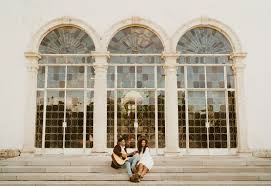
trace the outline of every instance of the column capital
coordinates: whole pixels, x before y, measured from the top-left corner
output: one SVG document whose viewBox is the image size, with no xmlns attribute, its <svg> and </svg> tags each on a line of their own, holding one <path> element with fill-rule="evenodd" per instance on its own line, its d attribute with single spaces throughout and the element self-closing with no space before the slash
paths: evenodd
<svg viewBox="0 0 271 186">
<path fill-rule="evenodd" d="M 230 55 L 230 59 L 235 61 L 239 60 L 237 61 L 244 59 L 247 55 L 248 54 L 244 52 L 240 52 L 238 53 L 231 53 Z"/>
<path fill-rule="evenodd" d="M 110 52 L 108 51 L 92 51 L 91 54 L 94 58 L 104 58 L 109 59 L 110 57 Z"/>
<path fill-rule="evenodd" d="M 37 72 L 39 67 L 38 64 L 38 60 L 41 59 L 41 55 L 37 53 L 33 52 L 25 52 L 24 54 L 25 56 L 28 60 L 27 70 L 30 72 Z"/>
<path fill-rule="evenodd" d="M 24 55 L 27 59 L 32 60 L 36 60 L 37 62 L 40 58 L 41 60 L 41 55 L 39 53 L 33 52 L 25 52 Z"/>
<path fill-rule="evenodd" d="M 168 59 L 173 60 L 177 60 L 180 56 L 180 52 L 162 52 L 162 58 L 166 60 Z"/>
</svg>

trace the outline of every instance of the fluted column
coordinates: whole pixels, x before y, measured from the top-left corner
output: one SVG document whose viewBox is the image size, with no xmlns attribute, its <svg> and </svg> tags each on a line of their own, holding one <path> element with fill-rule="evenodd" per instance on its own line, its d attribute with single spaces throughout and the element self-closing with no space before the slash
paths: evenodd
<svg viewBox="0 0 271 186">
<path fill-rule="evenodd" d="M 245 65 L 243 61 L 246 55 L 245 53 L 239 53 L 231 55 L 231 59 L 233 60 L 234 65 L 233 67 L 235 76 L 236 88 L 236 109 L 237 117 L 236 115 L 237 123 L 237 131 L 238 135 L 237 139 L 238 143 L 238 152 L 241 153 L 250 153 L 250 151 L 248 145 L 248 137 L 247 133 L 248 127 L 247 123 L 246 110 L 246 98 L 244 81 L 245 69 Z"/>
<path fill-rule="evenodd" d="M 25 55 L 28 61 L 27 67 L 27 71 L 26 84 L 27 85 L 26 90 L 25 114 L 24 129 L 24 139 L 23 144 L 22 155 L 30 155 L 34 153 L 35 151 L 35 131 L 36 125 L 35 127 L 36 117 L 36 104 L 37 84 L 38 63 L 38 60 L 42 57 L 38 54 L 33 52 L 26 52 Z"/>
<path fill-rule="evenodd" d="M 92 55 L 94 56 L 95 60 L 94 66 L 95 70 L 94 96 L 94 108 L 93 129 L 93 149 L 92 151 L 96 153 L 102 153 L 106 152 L 107 144 L 107 69 L 108 65 L 107 64 L 107 60 L 109 57 L 109 53 L 107 52 L 93 52 Z"/>
<path fill-rule="evenodd" d="M 165 154 L 174 154 L 179 152 L 178 140 L 178 106 L 177 85 L 177 70 L 176 61 L 179 56 L 178 53 L 163 53 L 163 57 L 165 61 L 164 69 L 165 71 L 165 143 L 166 147 L 165 150 Z"/>
</svg>

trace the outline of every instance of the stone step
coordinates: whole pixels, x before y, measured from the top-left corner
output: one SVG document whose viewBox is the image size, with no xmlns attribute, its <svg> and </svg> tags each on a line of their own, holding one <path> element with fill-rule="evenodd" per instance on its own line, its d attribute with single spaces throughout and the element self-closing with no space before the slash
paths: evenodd
<svg viewBox="0 0 271 186">
<path fill-rule="evenodd" d="M 83 181 L 81 180 L 88 181 L 124 181 L 128 179 L 127 173 L 110 173 L 112 174 L 104 173 L 0 173 L 0 180 L 3 181 L 53 181 L 57 180 L 62 181 Z M 146 175 L 144 179 L 149 181 L 153 180 L 154 181 L 271 181 L 271 173 L 237 173 L 239 174 L 233 173 L 153 173 L 151 172 Z"/>
<path fill-rule="evenodd" d="M 137 185 L 144 186 L 155 186 L 159 185 L 164 186 L 230 186 L 228 185 L 235 186 L 258 186 L 256 185 L 265 186 L 269 186 L 271 185 L 271 181 L 158 181 L 144 181 L 144 180 L 139 183 L 132 183 L 128 181 L 0 181 L 0 185 L 3 186 L 79 186 L 77 185 L 84 186 L 96 186 L 94 185 L 103 186 L 111 186 L 115 185 L 122 186 L 133 186 Z"/>
<path fill-rule="evenodd" d="M 71 172 L 78 173 L 122 173 L 126 172 L 126 169 L 114 169 L 109 166 L 105 166 L 100 166 L 4 166 L 0 167 L 0 173 L 35 173 L 33 172 L 40 173 L 55 173 L 53 172 L 60 173 L 73 173 Z M 263 166 L 243 166 L 239 167 L 235 166 L 231 167 L 230 166 L 226 167 L 222 166 L 154 166 L 151 171 L 153 173 L 202 173 L 206 172 L 206 173 L 210 172 L 233 173 L 245 172 L 266 173 L 271 173 L 271 167 Z"/>
<path fill-rule="evenodd" d="M 198 159 L 181 158 L 183 157 L 175 158 L 162 158 L 154 158 L 154 162 L 157 166 L 161 165 L 172 166 L 271 166 L 271 159 L 256 159 L 252 158 L 248 159 L 234 158 L 231 159 L 227 158 L 221 159 L 213 158 L 204 159 L 196 158 Z M 103 158 L 99 158 L 86 157 L 82 158 L 72 158 L 68 159 L 68 158 L 64 159 L 58 158 L 40 158 L 26 159 L 22 158 L 3 160 L 0 161 L 0 166 L 57 166 L 78 166 L 83 165 L 87 166 L 94 165 L 110 165 L 111 161 L 109 157 Z"/>
</svg>

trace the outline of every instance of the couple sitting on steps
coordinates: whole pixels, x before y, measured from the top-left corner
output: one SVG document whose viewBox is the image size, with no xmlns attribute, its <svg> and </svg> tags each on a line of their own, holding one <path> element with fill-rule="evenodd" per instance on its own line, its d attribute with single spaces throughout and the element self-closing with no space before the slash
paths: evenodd
<svg viewBox="0 0 271 186">
<path fill-rule="evenodd" d="M 128 173 L 129 179 L 132 182 L 140 182 L 148 171 L 152 168 L 153 164 L 153 160 L 150 154 L 150 150 L 148 147 L 148 142 L 147 140 L 143 138 L 139 140 L 138 145 L 138 151 L 135 151 L 131 153 L 127 153 L 125 138 L 121 138 L 119 139 L 118 140 L 118 144 L 114 147 L 112 156 L 112 160 L 111 167 L 116 168 L 114 169 L 122 168 L 126 168 Z"/>
</svg>

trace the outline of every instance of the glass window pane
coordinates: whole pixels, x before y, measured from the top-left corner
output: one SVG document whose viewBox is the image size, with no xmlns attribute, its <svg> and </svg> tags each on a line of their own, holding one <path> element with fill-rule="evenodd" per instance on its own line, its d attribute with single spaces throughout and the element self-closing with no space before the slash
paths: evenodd
<svg viewBox="0 0 271 186">
<path fill-rule="evenodd" d="M 37 88 L 44 88 L 45 86 L 45 67 L 44 66 L 40 66 L 38 70 L 37 80 L 38 80 L 37 84 Z"/>
<path fill-rule="evenodd" d="M 205 88 L 205 76 L 204 67 L 196 66 L 188 66 L 187 69 L 187 74 L 188 88 Z"/>
<path fill-rule="evenodd" d="M 224 35 L 218 31 L 212 28 L 204 27 L 199 27 L 190 30 L 183 35 L 180 39 L 177 46 L 177 50 L 184 54 L 228 54 L 232 52 L 232 48 L 230 43 Z"/>
<path fill-rule="evenodd" d="M 165 92 L 163 91 L 159 91 L 157 92 L 157 96 L 158 118 L 158 148 L 165 148 Z"/>
<path fill-rule="evenodd" d="M 163 67 L 161 66 L 157 66 L 157 88 L 165 88 L 165 72 Z"/>
<path fill-rule="evenodd" d="M 184 88 L 185 86 L 184 71 L 184 67 L 177 67 L 177 88 Z"/>
<path fill-rule="evenodd" d="M 109 63 L 112 64 L 160 64 L 164 63 L 164 60 L 159 56 L 111 56 L 109 60 Z"/>
<path fill-rule="evenodd" d="M 137 88 L 153 88 L 155 87 L 154 74 L 154 67 L 138 66 L 137 69 Z"/>
<path fill-rule="evenodd" d="M 113 66 L 109 66 L 107 72 L 107 88 L 114 88 L 115 84 L 115 67 Z"/>
<path fill-rule="evenodd" d="M 84 70 L 85 72 L 84 68 L 86 67 L 82 66 L 68 66 L 67 69 L 67 88 L 84 88 Z"/>
<path fill-rule="evenodd" d="M 236 117 L 236 113 L 235 96 L 235 92 L 233 91 L 228 91 L 228 100 L 229 114 L 229 118 L 230 134 L 230 147 L 232 148 L 236 148 L 237 146 L 237 128 Z"/>
<path fill-rule="evenodd" d="M 114 143 L 114 91 L 107 91 L 107 148 L 113 148 L 115 144 Z"/>
<path fill-rule="evenodd" d="M 95 70 L 93 66 L 88 66 L 87 69 L 87 88 L 94 88 L 95 74 Z"/>
<path fill-rule="evenodd" d="M 93 119 L 94 97 L 94 91 L 89 91 L 87 92 L 86 103 L 87 110 L 86 123 L 86 148 L 92 148 L 93 146 Z"/>
<path fill-rule="evenodd" d="M 193 91 L 195 92 L 189 91 L 188 94 L 188 101 L 189 129 L 189 147 L 192 148 L 207 148 L 207 138 L 206 119 L 206 107 L 205 96 L 205 92 L 201 91 Z"/>
<path fill-rule="evenodd" d="M 155 95 L 154 91 L 136 91 L 141 98 L 136 98 L 141 101 L 139 101 L 137 106 L 138 126 L 138 138 L 143 137 L 147 139 L 149 143 L 148 144 L 151 148 L 155 147 Z M 122 136 L 126 138 L 130 143 L 130 147 L 133 148 L 135 147 L 135 130 L 134 126 L 135 112 L 135 108 L 134 99 L 130 96 L 135 94 L 127 90 L 123 91 L 118 91 L 118 108 L 117 112 L 118 138 Z"/>
<path fill-rule="evenodd" d="M 48 91 L 47 94 L 46 118 L 45 142 L 45 148 L 62 148 L 63 146 L 63 131 L 64 113 L 64 95 L 65 95 L 64 91 Z"/>
<path fill-rule="evenodd" d="M 55 29 L 48 33 L 43 39 L 40 45 L 39 49 L 39 53 L 48 54 L 87 54 L 95 50 L 95 47 L 93 42 L 86 32 L 78 28 L 71 26 L 64 26 Z"/>
<path fill-rule="evenodd" d="M 231 62 L 228 56 L 203 56 L 181 56 L 179 59 L 179 63 L 184 64 L 230 64 Z"/>
<path fill-rule="evenodd" d="M 65 88 L 65 67 L 61 66 L 49 66 L 48 69 L 48 82 L 47 87 L 50 88 Z"/>
<path fill-rule="evenodd" d="M 234 75 L 232 67 L 227 66 L 226 70 L 227 72 L 227 88 L 235 88 L 234 77 Z"/>
<path fill-rule="evenodd" d="M 225 87 L 224 80 L 224 67 L 222 66 L 212 66 L 210 67 L 206 67 L 207 83 L 207 88 L 223 88 Z"/>
<path fill-rule="evenodd" d="M 118 66 L 117 69 L 117 78 L 118 88 L 135 88 L 135 67 L 122 66 Z"/>
<path fill-rule="evenodd" d="M 185 92 L 183 91 L 178 91 L 178 119 L 179 135 L 179 147 L 182 148 L 186 148 L 186 122 L 185 105 Z"/>
<path fill-rule="evenodd" d="M 227 134 L 226 113 L 225 92 L 220 91 L 208 91 L 207 94 L 208 113 L 209 131 L 209 148 L 227 148 Z"/>
<path fill-rule="evenodd" d="M 84 91 L 67 91 L 66 101 L 66 120 L 67 126 L 65 129 L 65 148 L 82 148 L 83 146 L 83 133 L 84 113 Z"/>
<path fill-rule="evenodd" d="M 125 28 L 119 31 L 111 40 L 108 47 L 108 51 L 112 53 L 124 53 L 128 54 L 141 53 L 147 53 L 151 54 L 156 53 L 161 53 L 163 50 L 163 45 L 159 38 L 155 33 L 148 29 L 143 27 L 136 26 L 132 26 L 132 27 Z"/>
<path fill-rule="evenodd" d="M 43 121 L 44 105 L 44 92 L 42 91 L 37 91 L 36 104 L 36 123 L 35 142 L 35 147 L 37 148 L 41 148 L 42 146 L 42 139 L 43 125 Z"/>
</svg>

